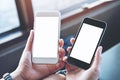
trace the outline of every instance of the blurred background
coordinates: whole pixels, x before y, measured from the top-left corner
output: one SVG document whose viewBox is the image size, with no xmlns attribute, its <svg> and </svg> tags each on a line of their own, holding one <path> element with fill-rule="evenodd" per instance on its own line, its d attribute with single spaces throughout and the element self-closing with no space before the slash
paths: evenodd
<svg viewBox="0 0 120 80">
<path fill-rule="evenodd" d="M 42 10 L 58 10 L 60 11 L 62 16 L 61 21 L 61 33 L 60 37 L 64 39 L 65 41 L 64 49 L 65 48 L 70 45 L 69 40 L 70 38 L 75 36 L 81 22 L 85 17 L 88 17 L 97 19 L 102 20 L 106 22 L 108 27 L 106 31 L 106 33 L 102 40 L 101 45 L 104 47 L 103 52 L 107 51 L 109 49 L 120 42 L 120 36 L 119 38 L 120 30 L 120 0 L 0 0 L 0 79 L 5 72 L 11 72 L 16 69 L 17 66 L 23 50 L 30 30 L 33 29 L 34 15 L 37 11 Z"/>
</svg>

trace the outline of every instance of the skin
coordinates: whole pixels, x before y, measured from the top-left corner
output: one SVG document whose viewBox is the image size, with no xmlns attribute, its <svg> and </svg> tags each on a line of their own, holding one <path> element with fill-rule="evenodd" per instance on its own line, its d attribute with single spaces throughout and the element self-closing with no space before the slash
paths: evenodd
<svg viewBox="0 0 120 80">
<path fill-rule="evenodd" d="M 58 77 L 55 75 L 51 75 L 53 76 L 49 75 L 51 76 L 46 79 L 51 80 L 63 80 L 61 79 L 70 80 L 98 80 L 99 76 L 99 68 L 101 61 L 101 57 L 102 47 L 100 47 L 102 46 L 98 47 L 96 52 L 92 66 L 87 70 L 84 70 L 75 66 L 68 64 L 66 60 L 67 60 L 67 57 L 65 57 L 64 56 L 63 61 L 66 62 L 66 67 L 67 73 L 66 74 L 66 78 L 65 78 L 60 79 L 60 78 L 62 76 L 59 76 L 59 79 L 55 79 L 55 77 L 55 76 Z M 73 38 L 70 40 L 71 44 L 75 43 L 74 42 L 74 38 Z M 72 47 L 68 47 L 67 51 L 70 52 L 71 48 Z"/>
<path fill-rule="evenodd" d="M 99 68 L 101 60 L 101 57 L 102 47 L 98 47 L 98 48 L 96 52 L 96 56 L 95 54 L 94 60 L 92 65 L 88 70 L 84 70 L 80 68 L 74 67 L 76 66 L 71 65 L 66 62 L 67 58 L 68 57 L 63 57 L 65 56 L 65 52 L 63 48 L 62 48 L 64 44 L 64 42 L 61 38 L 59 41 L 59 49 L 58 53 L 59 55 L 59 60 L 57 64 L 51 65 L 47 65 L 33 64 L 31 60 L 32 49 L 33 37 L 34 39 L 34 34 L 33 29 L 30 33 L 30 35 L 27 42 L 26 46 L 24 50 L 18 66 L 16 70 L 15 71 L 11 73 L 11 75 L 13 79 L 14 80 L 42 80 L 40 79 L 45 80 L 97 80 L 99 76 Z M 65 66 L 67 71 L 66 76 L 61 75 L 59 74 L 55 74 L 56 71 L 59 70 L 64 67 Z M 74 42 L 74 38 L 73 38 L 70 41 L 72 45 Z M 67 51 L 70 52 L 71 48 L 72 47 L 68 47 Z"/>
<path fill-rule="evenodd" d="M 58 70 L 64 67 L 65 64 L 62 59 L 63 59 L 63 58 L 65 54 L 65 52 L 63 48 L 62 48 L 64 43 L 62 39 L 59 40 L 59 50 L 58 52 L 59 56 L 59 60 L 57 64 L 49 65 L 43 65 L 37 64 L 33 64 L 31 60 L 32 54 L 31 56 L 32 52 L 32 45 L 34 36 L 34 32 L 33 29 L 30 33 L 26 46 L 24 50 L 18 66 L 17 69 L 13 72 L 11 74 L 14 80 L 35 80 L 42 79 L 50 75 L 53 76 L 52 74 Z M 59 75 L 58 75 L 54 76 L 54 77 L 58 76 L 59 78 Z"/>
<path fill-rule="evenodd" d="M 99 74 L 99 68 L 101 60 L 101 56 L 102 48 L 101 46 L 99 47 L 98 47 L 96 52 L 92 66 L 87 70 L 84 70 L 75 66 L 71 65 L 67 63 L 66 68 L 67 69 L 66 80 L 98 80 Z M 74 42 L 74 38 L 73 38 L 70 40 L 71 44 L 75 43 Z M 71 48 L 72 47 L 68 47 L 67 51 L 70 52 Z M 64 60 L 65 62 L 67 58 L 65 56 Z"/>
</svg>

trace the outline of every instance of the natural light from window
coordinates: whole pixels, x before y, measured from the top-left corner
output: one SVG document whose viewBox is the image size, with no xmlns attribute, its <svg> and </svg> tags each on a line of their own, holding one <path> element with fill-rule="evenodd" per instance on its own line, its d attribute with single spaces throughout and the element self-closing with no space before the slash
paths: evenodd
<svg viewBox="0 0 120 80">
<path fill-rule="evenodd" d="M 16 7 L 15 0 L 0 0 L 0 34 L 4 32 L 6 32 L 15 28 L 19 27 L 19 25 L 20 25 L 18 16 Z"/>
<path fill-rule="evenodd" d="M 44 1 L 36 0 L 31 0 L 33 1 L 33 5 L 35 10 L 44 9 L 54 9 L 61 10 L 69 7 L 77 3 L 79 3 L 87 0 L 42 0 Z"/>
<path fill-rule="evenodd" d="M 32 0 L 33 5 L 34 13 L 38 12 L 40 10 L 59 10 L 61 12 L 62 16 L 62 18 L 64 14 L 64 17 L 68 17 L 73 14 L 75 13 L 82 12 L 85 7 L 88 8 L 92 8 L 103 3 L 109 1 L 113 1 L 111 0 L 42 0 L 44 1 L 38 0 Z"/>
</svg>

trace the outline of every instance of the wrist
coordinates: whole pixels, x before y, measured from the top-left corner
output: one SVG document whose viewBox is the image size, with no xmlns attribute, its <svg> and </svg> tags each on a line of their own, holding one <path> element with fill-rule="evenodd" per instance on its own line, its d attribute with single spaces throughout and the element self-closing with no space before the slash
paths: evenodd
<svg viewBox="0 0 120 80">
<path fill-rule="evenodd" d="M 13 80 L 24 80 L 20 72 L 16 71 L 15 71 L 11 73 L 10 74 Z"/>
</svg>

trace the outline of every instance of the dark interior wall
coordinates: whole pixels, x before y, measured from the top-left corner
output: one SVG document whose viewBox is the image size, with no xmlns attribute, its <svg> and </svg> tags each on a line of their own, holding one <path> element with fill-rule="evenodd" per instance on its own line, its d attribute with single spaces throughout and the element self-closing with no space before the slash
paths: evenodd
<svg viewBox="0 0 120 80">
<path fill-rule="evenodd" d="M 103 50 L 106 50 L 113 46 L 114 45 L 120 42 L 120 36 L 119 38 L 120 32 L 120 5 L 117 6 L 113 8 L 108 11 L 106 11 L 106 12 L 96 16 L 94 18 L 102 20 L 106 22 L 107 23 L 107 27 L 108 27 L 105 35 L 104 36 L 103 40 L 101 44 L 103 45 L 105 49 Z"/>
<path fill-rule="evenodd" d="M 22 50 L 18 50 L 18 51 L 13 52 L 15 53 L 9 54 L 0 58 L 0 78 L 4 73 L 11 72 L 16 69 L 17 65 L 17 63 L 18 63 L 22 52 L 20 51 Z"/>
<path fill-rule="evenodd" d="M 13 46 L 11 46 L 7 49 L 1 50 L 0 53 L 0 78 L 2 78 L 2 75 L 8 72 L 10 73 L 11 72 L 15 70 L 18 65 L 19 61 L 20 58 L 24 48 L 26 41 L 22 41 L 24 42 L 21 42 Z"/>
</svg>

